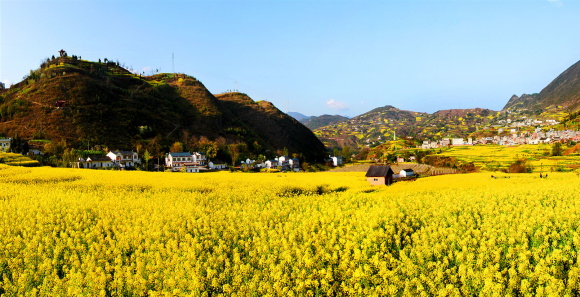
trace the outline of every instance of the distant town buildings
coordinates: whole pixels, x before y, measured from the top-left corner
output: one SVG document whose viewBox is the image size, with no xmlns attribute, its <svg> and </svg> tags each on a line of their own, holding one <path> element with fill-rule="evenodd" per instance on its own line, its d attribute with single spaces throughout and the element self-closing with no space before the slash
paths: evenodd
<svg viewBox="0 0 580 297">
<path fill-rule="evenodd" d="M 462 138 L 452 138 L 451 146 L 491 144 L 502 145 L 518 145 L 529 144 L 552 143 L 571 140 L 576 142 L 580 141 L 580 131 L 570 130 L 557 131 L 553 130 L 544 132 L 540 129 L 536 129 L 534 133 L 511 131 L 510 135 L 489 137 L 483 137 L 476 139 L 469 138 L 466 140 Z M 425 140 L 419 148 L 426 149 L 431 149 L 445 147 L 450 145 L 448 137 L 438 141 L 433 141 Z"/>
</svg>

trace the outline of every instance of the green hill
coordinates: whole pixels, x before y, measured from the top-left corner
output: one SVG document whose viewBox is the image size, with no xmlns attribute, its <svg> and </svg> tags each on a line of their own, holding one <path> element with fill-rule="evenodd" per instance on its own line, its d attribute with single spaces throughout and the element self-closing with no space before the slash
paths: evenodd
<svg viewBox="0 0 580 297">
<path fill-rule="evenodd" d="M 28 139 L 65 140 L 69 146 L 74 147 L 97 144 L 116 149 L 131 149 L 154 138 L 166 148 L 175 141 L 186 141 L 193 136 L 210 140 L 221 139 L 221 143 L 247 143 L 248 153 L 257 154 L 262 153 L 272 155 L 278 150 L 286 148 L 292 153 L 301 153 L 308 159 L 315 159 L 322 155 L 324 147 L 308 129 L 267 102 L 255 102 L 244 94 L 234 93 L 214 96 L 194 77 L 182 74 L 159 74 L 148 76 L 139 76 L 128 71 L 114 62 L 101 63 L 81 60 L 74 56 L 56 58 L 43 63 L 39 69 L 32 71 L 19 83 L 0 93 L 0 134 L 15 135 Z M 232 98 L 244 98 L 241 103 Z"/>
<path fill-rule="evenodd" d="M 328 115 L 324 114 L 326 115 L 317 116 L 313 116 L 303 120 L 300 120 L 305 126 L 312 130 L 314 130 L 320 127 L 321 127 L 341 122 L 348 120 L 348 118 L 343 116 L 337 115 Z"/>
<path fill-rule="evenodd" d="M 425 139 L 440 139 L 446 137 L 465 137 L 474 132 L 480 127 L 496 120 L 497 112 L 491 110 L 478 108 L 470 109 L 454 109 L 438 111 L 432 114 L 402 110 L 388 105 L 370 111 L 366 113 L 348 120 L 315 129 L 316 135 L 324 142 L 327 147 L 340 147 L 347 146 L 352 147 L 375 146 L 397 137 L 414 139 L 418 141 Z"/>
</svg>

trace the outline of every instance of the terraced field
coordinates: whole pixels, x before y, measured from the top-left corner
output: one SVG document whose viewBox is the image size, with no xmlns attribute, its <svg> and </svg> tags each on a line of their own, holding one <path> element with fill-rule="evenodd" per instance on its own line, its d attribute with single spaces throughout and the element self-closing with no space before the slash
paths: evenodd
<svg viewBox="0 0 580 297">
<path fill-rule="evenodd" d="M 527 159 L 534 172 L 559 171 L 571 171 L 580 166 L 580 156 L 577 152 L 566 156 L 550 156 L 552 149 L 552 145 L 548 144 L 539 144 L 537 145 L 503 146 L 497 145 L 459 146 L 444 150 L 441 155 L 445 156 L 454 157 L 461 161 L 468 162 L 473 162 L 477 167 L 484 168 L 489 168 L 506 169 L 513 163 L 515 159 L 522 158 Z M 562 149 L 567 149 L 564 145 Z"/>
</svg>

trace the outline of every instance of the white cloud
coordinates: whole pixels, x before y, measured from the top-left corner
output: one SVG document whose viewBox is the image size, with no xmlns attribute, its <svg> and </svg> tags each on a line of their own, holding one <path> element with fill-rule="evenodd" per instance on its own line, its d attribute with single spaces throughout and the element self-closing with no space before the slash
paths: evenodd
<svg viewBox="0 0 580 297">
<path fill-rule="evenodd" d="M 146 73 L 150 71 L 151 69 L 151 67 L 147 66 L 146 67 L 142 67 L 142 72 L 145 72 Z"/>
<path fill-rule="evenodd" d="M 346 103 L 334 100 L 335 99 L 332 99 L 328 101 L 327 100 L 326 104 L 328 108 L 338 110 L 344 110 L 348 109 L 348 105 Z"/>
<path fill-rule="evenodd" d="M 12 84 L 12 82 L 6 79 L 3 81 L 3 82 L 6 88 L 9 88 Z"/>
<path fill-rule="evenodd" d="M 563 4 L 561 0 L 546 0 L 551 3 L 552 3 L 557 6 L 562 6 Z"/>
</svg>

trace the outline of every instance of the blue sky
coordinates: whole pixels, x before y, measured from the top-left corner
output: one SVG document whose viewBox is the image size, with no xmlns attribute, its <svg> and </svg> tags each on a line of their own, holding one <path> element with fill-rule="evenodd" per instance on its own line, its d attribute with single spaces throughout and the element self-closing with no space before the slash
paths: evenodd
<svg viewBox="0 0 580 297">
<path fill-rule="evenodd" d="M 38 68 L 42 59 L 54 55 L 62 48 L 85 59 L 110 58 L 140 71 L 159 68 L 161 72 L 172 72 L 172 53 L 175 53 L 175 71 L 195 76 L 214 94 L 236 87 L 256 100 L 268 100 L 284 111 L 296 111 L 307 115 L 336 114 L 355 116 L 380 106 L 389 105 L 413 111 L 432 112 L 443 109 L 480 107 L 500 110 L 513 94 L 539 92 L 559 74 L 580 59 L 580 27 L 577 20 L 580 13 L 580 1 L 553 0 L 521 1 L 283 1 L 24 1 L 0 0 L 0 82 L 18 82 L 31 69 Z"/>
</svg>

